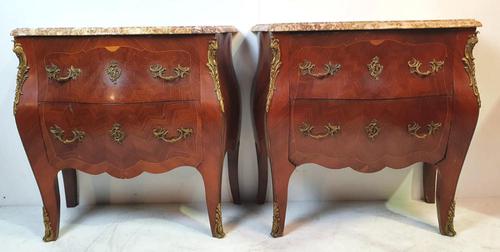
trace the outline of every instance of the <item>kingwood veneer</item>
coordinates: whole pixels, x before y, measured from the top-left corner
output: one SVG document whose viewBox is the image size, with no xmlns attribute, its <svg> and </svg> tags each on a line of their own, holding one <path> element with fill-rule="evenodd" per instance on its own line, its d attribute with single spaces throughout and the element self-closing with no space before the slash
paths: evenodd
<svg viewBox="0 0 500 252">
<path fill-rule="evenodd" d="M 479 108 L 481 104 L 475 78 L 472 51 L 477 41 L 475 28 L 482 24 L 474 20 L 443 20 L 437 21 L 370 22 L 285 24 L 257 25 L 252 30 L 259 33 L 260 49 L 259 62 L 253 88 L 253 110 L 259 171 L 258 203 L 265 200 L 267 180 L 267 156 L 271 164 L 274 205 L 272 236 L 283 236 L 289 178 L 297 166 L 307 163 L 314 163 L 333 169 L 349 167 L 361 172 L 376 172 L 386 167 L 403 168 L 417 162 L 424 162 L 424 189 L 426 202 L 437 202 L 439 229 L 442 235 L 455 236 L 453 224 L 455 202 L 454 195 L 459 176 L 477 121 Z"/>
<path fill-rule="evenodd" d="M 201 173 L 204 183 L 211 230 L 214 237 L 223 237 L 220 200 L 223 156 L 228 152 L 230 183 L 234 201 L 239 202 L 237 171 L 240 119 L 240 95 L 231 60 L 231 33 L 237 31 L 232 27 L 151 27 L 147 28 L 23 29 L 16 29 L 11 33 L 15 38 L 14 51 L 19 60 L 14 112 L 18 129 L 42 197 L 45 228 L 44 241 L 56 240 L 59 231 L 60 208 L 57 173 L 62 170 L 68 208 L 78 205 L 76 170 L 92 174 L 107 173 L 118 178 L 132 178 L 143 172 L 162 173 L 180 166 L 193 166 Z"/>
</svg>

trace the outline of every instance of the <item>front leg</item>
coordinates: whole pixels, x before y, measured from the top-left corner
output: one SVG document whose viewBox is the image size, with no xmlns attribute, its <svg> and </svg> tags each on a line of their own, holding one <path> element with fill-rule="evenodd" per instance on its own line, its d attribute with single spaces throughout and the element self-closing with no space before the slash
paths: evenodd
<svg viewBox="0 0 500 252">
<path fill-rule="evenodd" d="M 288 186 L 290 177 L 293 172 L 295 168 L 285 157 L 281 156 L 275 158 L 271 157 L 271 170 L 272 174 L 273 194 L 273 220 L 271 234 L 274 237 L 281 237 L 284 232 L 285 219 L 286 215 L 287 204 Z"/>
<path fill-rule="evenodd" d="M 36 165 L 33 168 L 34 175 L 38 185 L 41 195 L 43 203 L 43 218 L 45 229 L 45 233 L 43 239 L 45 242 L 54 241 L 58 238 L 60 217 L 60 199 L 57 175 L 57 173 L 50 165 L 46 164 L 44 165 Z"/>
<path fill-rule="evenodd" d="M 469 31 L 465 31 L 457 36 L 457 42 L 465 44 L 465 55 L 460 46 L 454 52 L 455 63 L 457 67 L 464 67 L 464 71 L 454 71 L 454 90 L 452 123 L 446 155 L 442 161 L 436 164 L 437 170 L 436 200 L 438 212 L 439 229 L 441 234 L 453 237 L 456 233 L 454 229 L 455 203 L 454 197 L 459 177 L 474 131 L 478 118 L 479 108 L 481 104 L 474 71 L 475 67 L 472 54 L 472 50 L 477 41 L 476 34 Z"/>
<path fill-rule="evenodd" d="M 271 170 L 273 193 L 273 222 L 271 234 L 274 237 L 278 237 L 283 236 L 286 213 L 289 181 L 292 174 L 295 169 L 295 165 L 290 162 L 288 158 L 288 145 L 289 147 L 288 132 L 289 126 L 287 118 L 286 119 L 276 120 L 269 123 L 269 129 L 268 127 L 270 141 L 269 146 L 269 155 Z"/>
<path fill-rule="evenodd" d="M 204 183 L 207 207 L 211 231 L 213 237 L 219 238 L 223 238 L 225 235 L 223 228 L 222 220 L 221 203 L 221 182 L 223 161 L 222 158 L 211 157 L 207 160 L 205 160 L 199 165 L 198 169 L 202 176 Z"/>
<path fill-rule="evenodd" d="M 461 169 L 465 156 L 466 155 L 457 156 L 453 153 L 448 153 L 447 158 L 438 164 L 437 183 L 437 189 L 436 196 L 438 215 L 439 229 L 441 234 L 448 236 L 455 236 L 456 232 L 454 228 L 455 205 L 455 201 L 454 197 Z"/>
</svg>

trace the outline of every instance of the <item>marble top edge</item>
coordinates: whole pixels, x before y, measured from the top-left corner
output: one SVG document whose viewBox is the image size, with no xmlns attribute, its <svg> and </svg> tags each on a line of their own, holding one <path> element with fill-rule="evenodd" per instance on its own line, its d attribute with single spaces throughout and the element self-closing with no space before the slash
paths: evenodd
<svg viewBox="0 0 500 252">
<path fill-rule="evenodd" d="M 396 21 L 363 21 L 341 22 L 318 22 L 296 23 L 259 24 L 252 27 L 252 32 L 285 32 L 308 31 L 324 31 L 347 30 L 373 30 L 396 29 L 427 29 L 450 28 L 464 28 L 481 27 L 482 25 L 479 21 L 472 19 L 454 19 L 452 20 L 418 20 Z"/>
<path fill-rule="evenodd" d="M 233 26 L 157 26 L 153 26 L 151 27 L 111 27 L 107 28 L 101 27 L 89 27 L 75 28 L 71 27 L 59 28 L 18 28 L 11 31 L 11 36 L 17 37 L 20 36 L 87 36 L 110 35 L 160 35 L 183 34 L 205 34 L 228 33 L 235 33 L 239 31 Z"/>
</svg>

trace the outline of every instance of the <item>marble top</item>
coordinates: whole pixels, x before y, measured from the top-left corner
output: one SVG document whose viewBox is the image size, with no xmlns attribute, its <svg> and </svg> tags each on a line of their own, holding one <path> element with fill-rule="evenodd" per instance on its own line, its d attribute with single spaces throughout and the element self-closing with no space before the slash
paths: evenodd
<svg viewBox="0 0 500 252">
<path fill-rule="evenodd" d="M 255 25 L 252 29 L 253 32 L 285 32 L 308 31 L 324 31 L 347 30 L 372 30 L 395 29 L 423 29 L 446 28 L 462 28 L 481 27 L 482 25 L 479 21 L 471 19 L 456 19 L 454 20 L 422 20 L 400 21 L 365 21 L 343 22 L 323 22 L 301 23 L 286 23 L 264 24 Z"/>
<path fill-rule="evenodd" d="M 109 28 L 95 27 L 73 28 L 19 28 L 15 29 L 11 32 L 11 36 L 17 37 L 18 36 L 86 36 L 109 35 L 157 35 L 180 34 L 204 34 L 227 33 L 233 33 L 238 32 L 236 28 L 232 26 L 155 26 L 153 27 L 113 27 Z"/>
</svg>

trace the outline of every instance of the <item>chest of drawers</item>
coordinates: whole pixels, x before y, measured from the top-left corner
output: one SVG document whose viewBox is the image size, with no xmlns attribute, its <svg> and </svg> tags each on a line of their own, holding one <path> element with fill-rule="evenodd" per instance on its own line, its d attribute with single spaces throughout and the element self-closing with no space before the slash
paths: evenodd
<svg viewBox="0 0 500 252">
<path fill-rule="evenodd" d="M 57 174 L 62 169 L 68 208 L 78 205 L 75 169 L 92 174 L 107 173 L 118 178 L 132 178 L 143 172 L 162 173 L 180 166 L 194 166 L 203 177 L 211 230 L 214 237 L 223 237 L 220 201 L 223 156 L 228 152 L 230 181 L 234 201 L 239 202 L 237 171 L 240 119 L 240 95 L 231 60 L 231 34 L 237 31 L 232 27 L 149 27 L 143 28 L 18 29 L 11 32 L 15 39 L 14 51 L 19 59 L 16 94 L 14 104 L 14 114 L 19 132 L 42 197 L 45 228 L 44 241 L 53 241 L 58 237 L 60 208 Z"/>
<path fill-rule="evenodd" d="M 386 167 L 403 168 L 417 162 L 424 162 L 424 180 L 425 202 L 437 201 L 439 230 L 443 235 L 453 236 L 454 196 L 459 175 L 477 122 L 480 100 L 475 77 L 472 50 L 477 41 L 475 29 L 481 24 L 474 20 L 443 20 L 437 21 L 371 22 L 323 23 L 256 25 L 252 30 L 259 33 L 260 49 L 259 64 L 254 82 L 253 109 L 259 172 L 258 202 L 264 202 L 267 182 L 267 157 L 270 159 L 273 186 L 274 214 L 272 236 L 282 236 L 284 228 L 289 178 L 297 165 L 313 163 L 333 169 L 349 167 L 361 172 L 376 172 Z"/>
</svg>

